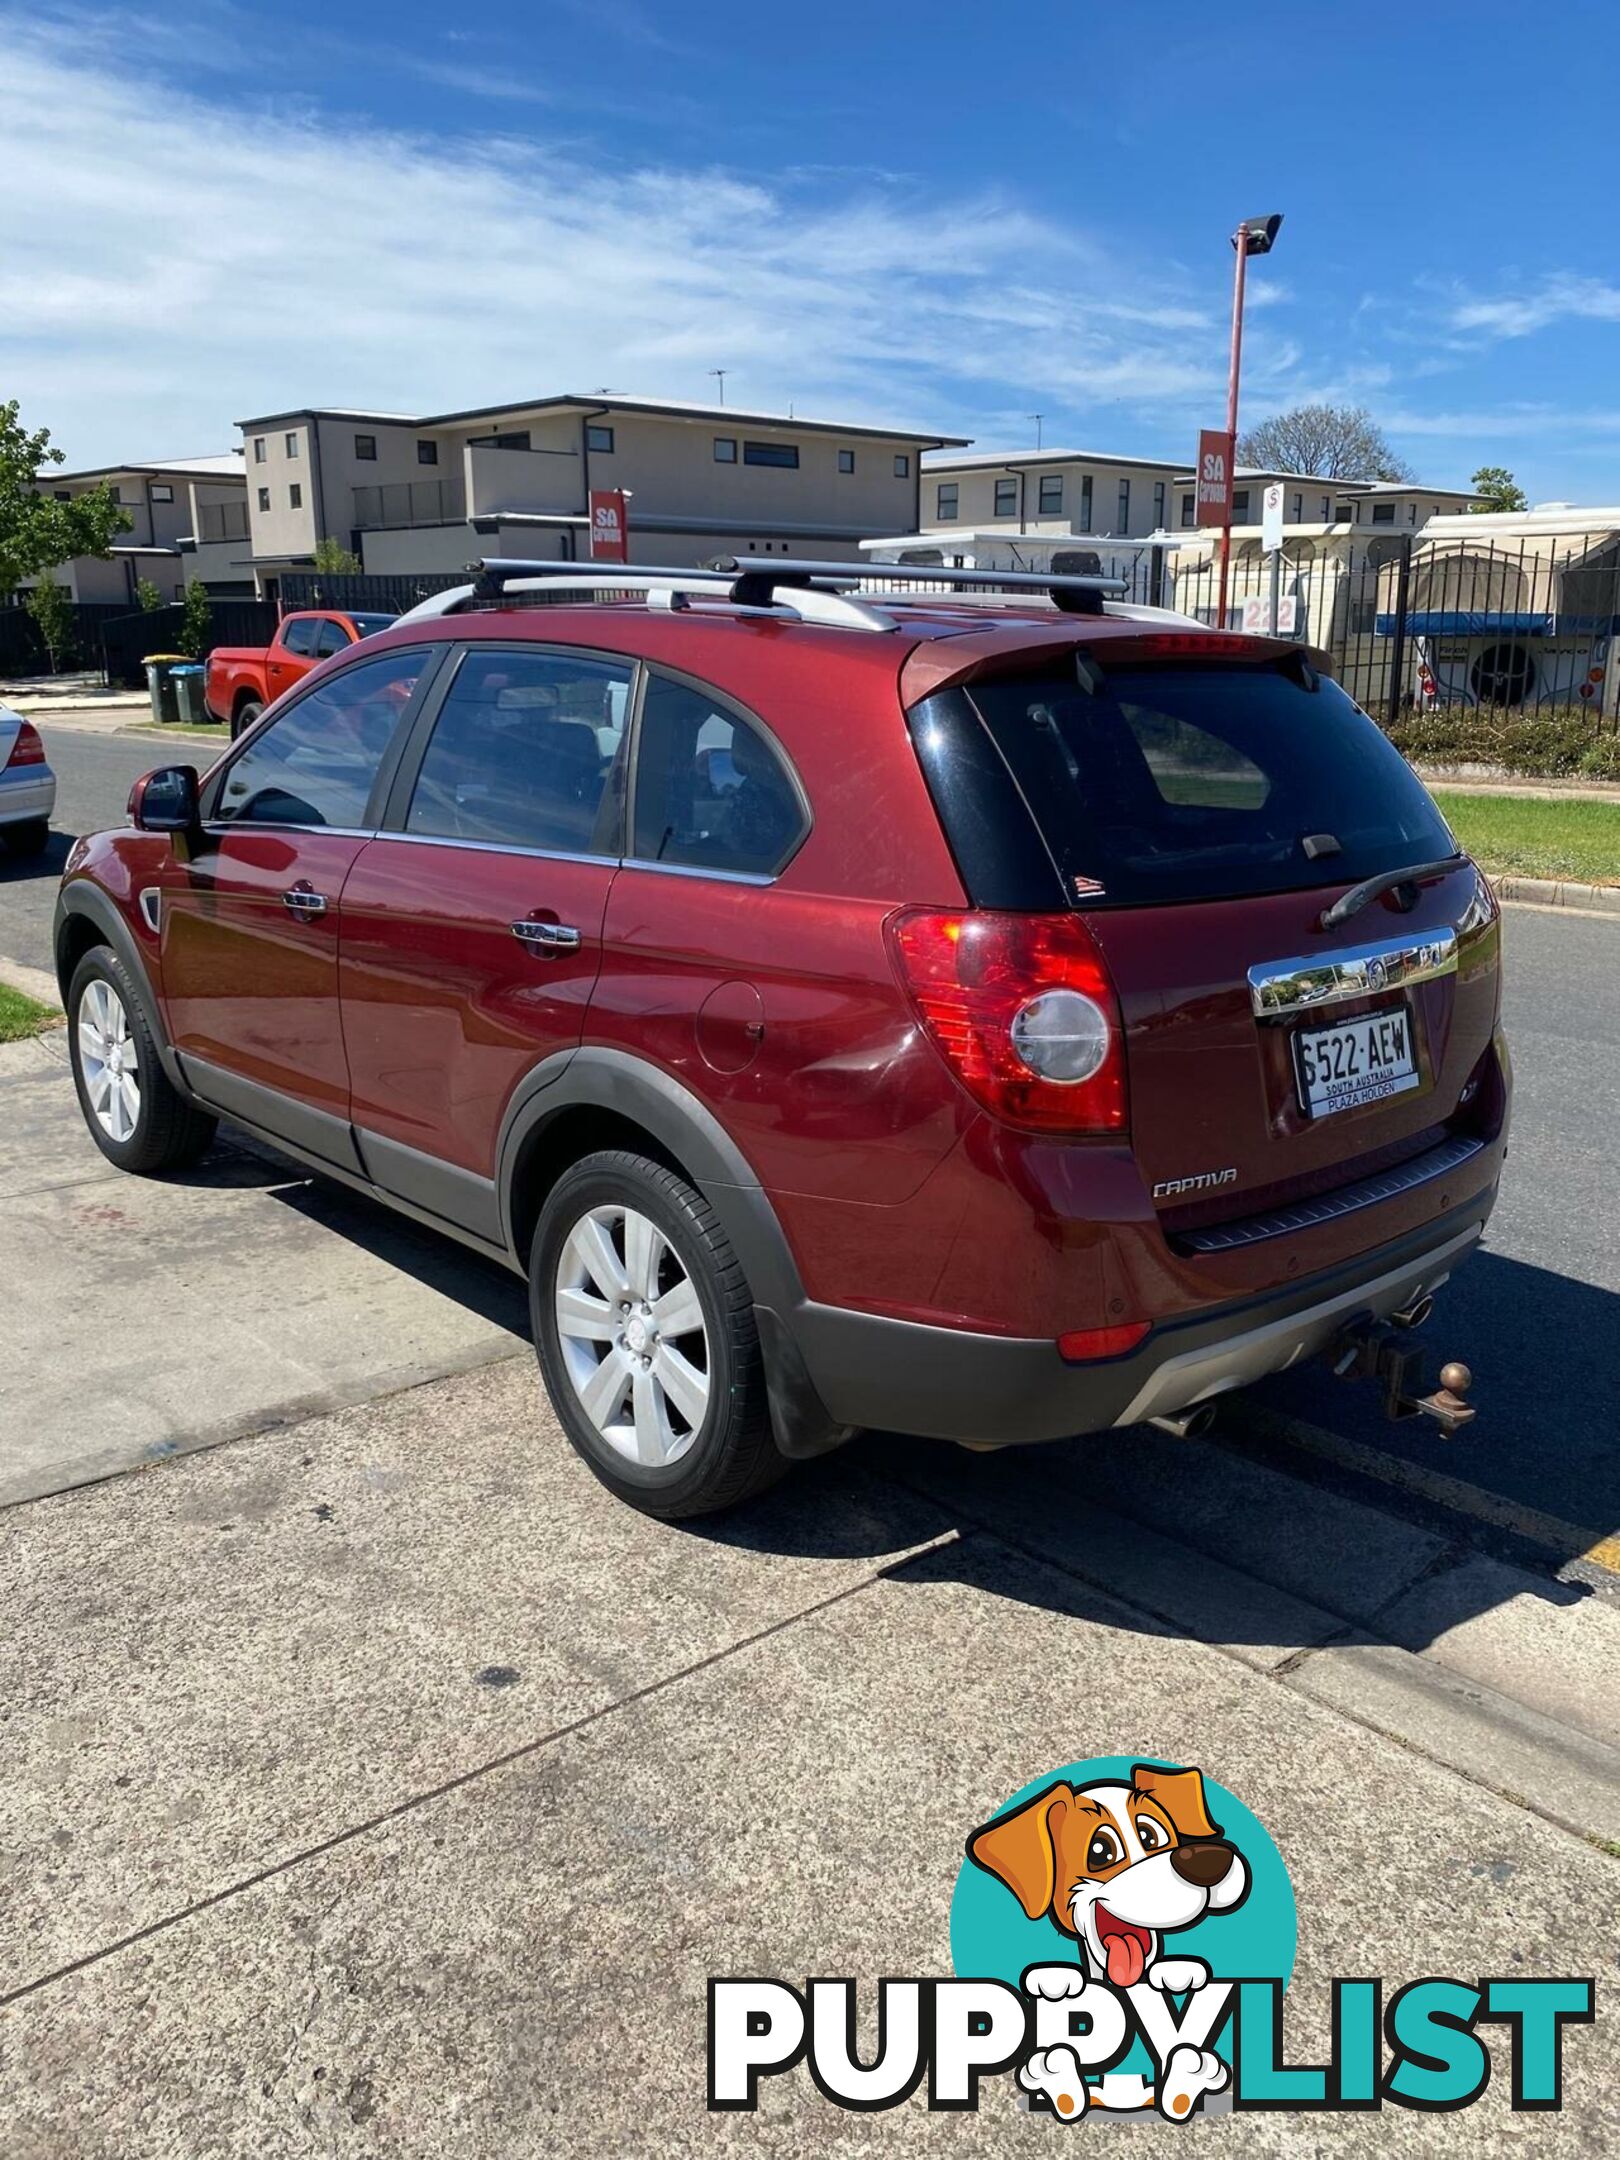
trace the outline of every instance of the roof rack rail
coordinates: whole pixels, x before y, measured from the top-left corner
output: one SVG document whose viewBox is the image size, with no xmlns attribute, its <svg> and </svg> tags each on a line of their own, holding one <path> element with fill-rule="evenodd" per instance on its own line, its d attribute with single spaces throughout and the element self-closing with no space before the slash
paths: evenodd
<svg viewBox="0 0 1620 2160">
<path fill-rule="evenodd" d="M 831 582 L 864 586 L 879 578 L 903 585 L 926 584 L 973 590 L 1043 591 L 1062 612 L 1100 615 L 1104 599 L 1126 597 L 1131 587 L 1125 578 L 1094 575 L 971 569 L 866 561 L 857 562 L 778 558 L 757 563 L 732 556 L 715 558 L 714 569 L 739 577 L 739 587 Z"/>
<path fill-rule="evenodd" d="M 1044 592 L 1063 613 L 1100 615 L 1104 600 L 1128 594 L 1128 581 L 1118 578 L 988 570 L 959 570 L 908 565 L 781 558 L 759 561 L 724 556 L 702 567 L 610 567 L 547 559 L 486 558 L 471 566 L 475 582 L 430 596 L 407 612 L 410 618 L 440 616 L 509 600 L 526 587 L 598 595 L 641 594 L 649 606 L 680 613 L 697 600 L 719 601 L 749 613 L 791 614 L 808 623 L 883 633 L 899 628 L 896 618 L 857 589 L 885 580 L 895 585 Z"/>
</svg>

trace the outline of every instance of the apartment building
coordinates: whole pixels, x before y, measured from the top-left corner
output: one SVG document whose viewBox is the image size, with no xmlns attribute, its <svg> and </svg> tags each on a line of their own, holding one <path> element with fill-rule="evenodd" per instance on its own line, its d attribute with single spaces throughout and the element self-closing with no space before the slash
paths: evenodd
<svg viewBox="0 0 1620 2160">
<path fill-rule="evenodd" d="M 64 501 L 105 484 L 130 520 L 130 529 L 116 540 L 107 558 L 82 557 L 58 568 L 54 575 L 76 602 L 134 602 L 136 583 L 143 578 L 157 585 L 166 600 L 182 599 L 186 583 L 200 580 L 210 592 L 222 597 L 253 593 L 246 482 L 241 452 L 164 461 L 142 461 L 70 472 L 50 467 L 35 476 L 39 491 Z"/>
<path fill-rule="evenodd" d="M 861 538 L 914 526 L 919 513 L 922 453 L 960 440 L 930 434 L 603 393 L 416 416 L 324 407 L 292 409 L 242 421 L 252 564 L 262 590 L 274 590 L 280 571 L 308 566 L 318 541 L 331 536 L 359 556 L 366 573 L 416 574 L 457 570 L 480 555 L 524 555 L 550 560 L 588 557 L 589 493 L 606 487 L 626 490 L 631 560 L 688 565 L 722 552 L 855 556 Z"/>
<path fill-rule="evenodd" d="M 1060 532 L 1130 538 L 1165 529 L 1170 512 L 1170 489 L 1180 466 L 1175 462 L 1073 450 L 1055 449 L 1020 452 L 932 456 L 924 462 L 921 531 L 1004 529 L 1023 533 Z"/>
<path fill-rule="evenodd" d="M 1468 512 L 1479 498 L 1470 491 L 1441 489 L 1415 482 L 1343 481 L 1239 466 L 1234 473 L 1233 528 L 1260 526 L 1265 489 L 1276 482 L 1284 486 L 1284 522 L 1288 525 L 1360 525 L 1408 530 L 1420 529 L 1433 517 Z M 1196 526 L 1195 473 L 1183 468 L 1174 475 L 1177 526 L 1184 529 Z"/>
</svg>

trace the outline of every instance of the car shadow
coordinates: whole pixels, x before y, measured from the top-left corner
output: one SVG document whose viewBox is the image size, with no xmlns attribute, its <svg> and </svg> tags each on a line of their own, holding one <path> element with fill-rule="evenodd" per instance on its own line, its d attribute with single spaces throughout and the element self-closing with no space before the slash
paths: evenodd
<svg viewBox="0 0 1620 2160">
<path fill-rule="evenodd" d="M 1146 1427 L 990 1454 L 875 1433 L 805 1467 L 781 1490 L 728 1516 L 687 1526 L 693 1534 L 758 1550 L 845 1557 L 855 1548 L 880 1559 L 912 1540 L 961 1533 L 927 1556 L 927 1577 L 953 1572 L 1018 1601 L 1102 1609 L 1110 1625 L 1137 1624 L 1222 1644 L 1272 1646 L 1363 1635 L 1414 1649 L 1528 1591 L 1551 1607 L 1575 1606 L 1593 1594 L 1587 1582 L 1558 1580 L 1556 1569 L 1620 1530 L 1620 1295 L 1490 1253 L 1479 1256 L 1446 1292 L 1441 1354 L 1477 1345 L 1476 1423 L 1451 1442 L 1424 1421 L 1385 1422 L 1369 1389 L 1336 1382 L 1324 1365 L 1306 1368 L 1228 1400 L 1210 1437 L 1186 1442 Z M 1349 1448 L 1292 1445 L 1300 1424 Z M 845 1512 L 855 1472 L 861 1475 L 856 1524 Z M 1358 1467 L 1357 1445 L 1373 1452 L 1378 1475 Z M 1546 1345 L 1568 1343 L 1549 1376 Z M 896 1575 L 910 1580 L 921 1563 L 899 1561 Z"/>
<path fill-rule="evenodd" d="M 74 845 L 74 835 L 53 829 L 43 850 L 33 854 L 19 855 L 0 842 L 0 885 L 23 884 L 42 879 L 59 882 L 69 853 Z"/>
<path fill-rule="evenodd" d="M 901 1583 L 955 1577 L 1019 1602 L 1224 1645 L 1290 1646 L 1354 1636 L 1413 1649 L 1529 1590 L 1553 1607 L 1578 1604 L 1592 1593 L 1583 1581 L 1561 1582 L 1553 1570 L 1620 1526 L 1620 1452 L 1611 1405 L 1620 1401 L 1620 1296 L 1565 1276 L 1487 1253 L 1448 1288 L 1439 1354 L 1480 1343 L 1476 1425 L 1466 1452 L 1416 1424 L 1383 1422 L 1367 1389 L 1343 1387 L 1321 1366 L 1278 1378 L 1225 1403 L 1213 1436 L 1188 1442 L 1146 1427 L 991 1453 L 876 1432 L 807 1464 L 758 1500 L 720 1516 L 673 1526 L 671 1533 L 763 1554 L 844 1560 L 867 1557 Z M 526 1286 L 500 1266 L 259 1144 L 231 1135 L 233 1164 L 210 1158 L 197 1179 L 252 1178 L 282 1203 L 523 1341 L 529 1339 Z M 1285 1438 L 1297 1424 L 1374 1449 L 1386 1474 L 1374 1479 Z M 1404 1488 L 1399 1472 L 1436 1466 L 1487 1496 L 1483 1515 Z M 1560 1528 L 1549 1493 L 1574 1498 L 1545 1468 L 1554 1455 L 1569 1457 L 1585 1505 Z M 1545 1345 L 1567 1343 L 1557 1379 L 1558 1431 L 1548 1432 Z M 1512 1495 L 1528 1484 L 1541 1494 L 1535 1518 Z"/>
</svg>

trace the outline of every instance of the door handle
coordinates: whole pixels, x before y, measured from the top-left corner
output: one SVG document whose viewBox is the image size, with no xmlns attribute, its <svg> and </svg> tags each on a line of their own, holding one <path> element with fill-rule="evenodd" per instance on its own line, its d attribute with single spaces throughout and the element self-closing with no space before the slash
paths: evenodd
<svg viewBox="0 0 1620 2160">
<path fill-rule="evenodd" d="M 328 906 L 327 896 L 316 892 L 306 884 L 299 884 L 285 891 L 282 896 L 283 903 L 290 913 L 300 920 L 312 919 L 324 915 Z"/>
<path fill-rule="evenodd" d="M 577 927 L 525 917 L 510 923 L 512 934 L 531 951 L 547 954 L 576 950 L 581 946 L 581 932 Z"/>
</svg>

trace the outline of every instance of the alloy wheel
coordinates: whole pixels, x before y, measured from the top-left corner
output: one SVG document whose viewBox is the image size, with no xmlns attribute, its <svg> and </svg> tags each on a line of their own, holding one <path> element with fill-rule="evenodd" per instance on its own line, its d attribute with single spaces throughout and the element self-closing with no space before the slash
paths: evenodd
<svg viewBox="0 0 1620 2160">
<path fill-rule="evenodd" d="M 141 1090 L 136 1046 L 124 1003 L 112 985 L 98 976 L 87 984 L 78 1009 L 78 1047 L 87 1100 L 102 1130 L 116 1143 L 128 1142 L 136 1130 L 141 1110 Z"/>
<path fill-rule="evenodd" d="M 695 1442 L 710 1404 L 712 1366 L 708 1334 L 696 1287 L 670 1239 L 649 1217 L 626 1205 L 608 1204 L 592 1208 L 574 1224 L 558 1258 L 554 1288 L 555 1316 L 564 1366 L 583 1410 L 603 1439 L 621 1456 L 644 1467 L 666 1467 L 679 1461 Z"/>
</svg>

